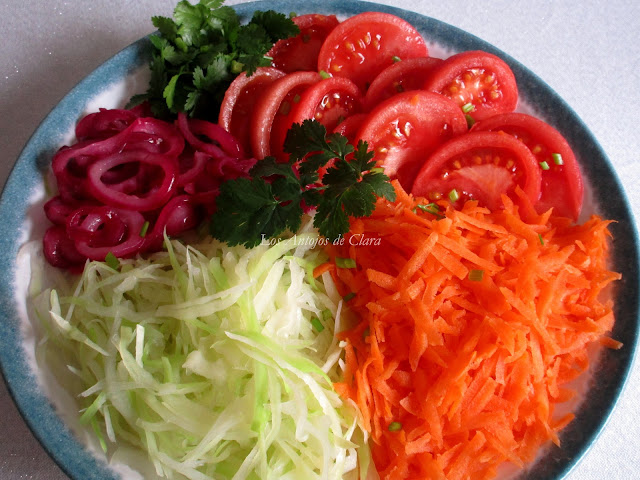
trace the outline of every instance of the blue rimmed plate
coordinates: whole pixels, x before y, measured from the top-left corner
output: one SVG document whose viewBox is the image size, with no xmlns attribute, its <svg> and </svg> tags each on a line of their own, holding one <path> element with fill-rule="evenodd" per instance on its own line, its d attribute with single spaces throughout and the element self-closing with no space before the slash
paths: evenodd
<svg viewBox="0 0 640 480">
<path fill-rule="evenodd" d="M 610 227 L 614 238 L 612 268 L 624 274 L 616 289 L 616 323 L 613 336 L 626 345 L 619 351 L 605 350 L 592 374 L 586 395 L 574 421 L 561 433 L 562 449 L 552 448 L 522 478 L 562 479 L 584 454 L 603 427 L 619 395 L 630 369 L 638 335 L 638 241 L 631 212 L 613 168 L 595 139 L 575 113 L 541 80 L 517 62 L 487 43 L 454 27 L 418 14 L 386 6 L 353 0 L 325 1 L 317 7 L 292 1 L 269 0 L 236 6 L 237 12 L 248 17 L 256 10 L 274 9 L 286 13 L 294 10 L 300 13 L 331 13 L 348 16 L 368 10 L 378 10 L 398 15 L 413 24 L 429 42 L 451 52 L 478 49 L 498 54 L 510 64 L 517 78 L 521 98 L 536 109 L 536 113 L 558 129 L 573 147 L 591 191 L 594 205 L 603 216 L 617 221 Z M 16 284 L 24 286 L 26 279 L 21 277 L 17 267 L 18 250 L 26 240 L 37 237 L 36 230 L 25 219 L 38 218 L 33 205 L 36 192 L 42 191 L 42 173 L 53 153 L 63 142 L 75 123 L 96 95 L 130 77 L 146 63 L 148 42 L 142 39 L 124 50 L 97 69 L 68 94 L 53 110 L 34 134 L 16 163 L 0 200 L 0 245 L 4 254 L 0 257 L 0 310 L 3 320 L 0 324 L 0 361 L 7 384 L 23 416 L 44 447 L 72 479 L 112 479 L 116 475 L 102 462 L 89 453 L 73 435 L 47 398 L 33 369 L 32 354 L 25 347 L 25 338 L 28 334 L 24 293 Z"/>
</svg>

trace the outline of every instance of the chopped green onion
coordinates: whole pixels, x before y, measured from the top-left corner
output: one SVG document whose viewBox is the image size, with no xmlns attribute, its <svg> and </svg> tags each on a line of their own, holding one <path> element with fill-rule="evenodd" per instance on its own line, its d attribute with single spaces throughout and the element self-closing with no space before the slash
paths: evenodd
<svg viewBox="0 0 640 480">
<path fill-rule="evenodd" d="M 448 196 L 451 202 L 453 203 L 459 200 L 460 196 L 456 189 L 454 189 L 449 192 Z"/>
<path fill-rule="evenodd" d="M 439 219 L 446 218 L 440 212 L 440 207 L 435 203 L 431 203 L 427 204 L 418 204 L 414 210 L 413 210 L 415 214 L 418 208 L 423 211 L 431 214 L 435 216 Z"/>
<path fill-rule="evenodd" d="M 150 225 L 149 221 L 145 221 L 145 222 L 142 227 L 139 234 L 140 237 L 145 237 L 147 233 L 148 229 Z"/>
<path fill-rule="evenodd" d="M 555 165 L 563 165 L 563 161 L 562 156 L 560 153 L 552 153 L 552 155 L 551 156 Z"/>
<path fill-rule="evenodd" d="M 321 312 L 321 313 L 323 320 L 326 321 L 332 318 L 333 315 L 331 311 L 332 310 L 326 309 Z"/>
<path fill-rule="evenodd" d="M 322 69 L 319 73 L 319 74 L 323 79 L 327 79 L 331 77 L 331 75 L 325 71 L 323 70 Z"/>
<path fill-rule="evenodd" d="M 392 432 L 401 430 L 402 428 L 402 423 L 393 421 L 395 422 L 391 422 L 388 427 L 388 430 Z"/>
<path fill-rule="evenodd" d="M 474 269 L 470 270 L 469 275 L 468 277 L 470 281 L 474 281 L 477 282 L 482 281 L 484 274 L 484 270 L 478 269 Z"/>
<path fill-rule="evenodd" d="M 466 114 L 465 116 L 467 123 L 468 128 L 471 128 L 476 122 L 474 118 L 470 115 Z"/>
<path fill-rule="evenodd" d="M 336 257 L 335 262 L 337 267 L 342 268 L 348 269 L 352 268 L 356 268 L 356 262 L 354 259 L 350 258 L 346 258 Z"/>
<path fill-rule="evenodd" d="M 538 238 L 540 242 L 541 245 L 544 245 L 544 240 L 542 234 L 538 234 Z"/>
<path fill-rule="evenodd" d="M 349 302 L 351 300 L 356 296 L 355 292 L 351 292 L 349 293 L 343 297 L 343 299 L 345 302 Z"/>
<path fill-rule="evenodd" d="M 543 162 L 539 162 L 539 164 L 542 170 L 548 170 L 550 169 L 549 164 L 545 161 L 541 161 Z"/>
<path fill-rule="evenodd" d="M 313 317 L 311 320 L 311 323 L 314 328 L 317 332 L 322 332 L 325 328 L 324 326 L 317 317 Z"/>
<path fill-rule="evenodd" d="M 467 114 L 475 110 L 475 106 L 471 103 L 468 103 L 464 105 L 463 104 L 462 109 L 463 113 Z"/>
<path fill-rule="evenodd" d="M 118 270 L 120 264 L 118 259 L 112 252 L 108 252 L 106 256 L 105 257 L 105 263 L 114 270 Z"/>
<path fill-rule="evenodd" d="M 235 60 L 234 59 L 231 63 L 231 73 L 236 74 L 237 74 L 241 73 L 244 69 L 244 64 Z"/>
<path fill-rule="evenodd" d="M 396 63 L 402 60 L 401 59 L 401 58 L 397 56 L 393 56 L 392 59 L 393 62 Z"/>
</svg>

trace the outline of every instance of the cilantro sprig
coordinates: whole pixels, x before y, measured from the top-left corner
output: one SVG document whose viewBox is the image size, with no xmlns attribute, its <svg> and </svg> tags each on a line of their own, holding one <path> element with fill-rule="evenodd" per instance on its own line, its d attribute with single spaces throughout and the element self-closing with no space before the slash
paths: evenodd
<svg viewBox="0 0 640 480">
<path fill-rule="evenodd" d="M 395 192 L 389 178 L 376 165 L 373 152 L 368 150 L 368 144 L 362 141 L 354 148 L 343 135 L 336 133 L 328 135 L 324 126 L 313 120 L 306 120 L 301 124 L 294 124 L 287 134 L 284 145 L 285 152 L 289 153 L 288 163 L 278 163 L 274 157 L 268 157 L 256 163 L 249 173 L 250 177 L 226 181 L 221 186 L 211 224 L 211 235 L 231 245 L 243 244 L 247 247 L 257 246 L 262 240 L 275 237 L 286 231 L 295 232 L 300 228 L 305 206 L 317 208 L 313 223 L 322 235 L 333 241 L 349 230 L 349 217 L 369 216 L 374 210 L 377 197 L 384 197 L 391 201 L 395 200 Z M 318 169 L 326 167 L 326 171 L 320 181 Z"/>
<path fill-rule="evenodd" d="M 172 18 L 156 16 L 151 19 L 159 34 L 150 36 L 153 51 L 150 63 L 151 77 L 146 94 L 133 96 L 130 106 L 146 101 L 150 103 L 153 115 L 159 118 L 168 118 L 180 112 L 206 119 L 217 119 L 220 105 L 228 86 L 238 73 L 245 72 L 248 76 L 261 66 L 270 66 L 271 60 L 266 54 L 278 40 L 298 35 L 299 29 L 288 16 L 272 11 L 256 11 L 249 23 L 241 26 L 240 19 L 233 8 L 223 5 L 224 0 L 202 0 L 197 4 L 182 0 L 175 7 Z"/>
</svg>

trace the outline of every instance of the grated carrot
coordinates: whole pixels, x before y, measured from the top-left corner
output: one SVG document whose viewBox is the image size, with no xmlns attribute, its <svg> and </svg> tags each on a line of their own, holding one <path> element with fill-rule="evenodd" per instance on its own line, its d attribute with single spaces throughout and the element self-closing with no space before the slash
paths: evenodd
<svg viewBox="0 0 640 480">
<path fill-rule="evenodd" d="M 327 245 L 330 263 L 345 257 L 357 259 L 357 268 L 345 270 L 322 265 L 319 269 L 334 274 L 341 291 L 357 293 L 350 305 L 359 322 L 339 335 L 346 342 L 345 379 L 335 387 L 340 395 L 357 403 L 366 429 L 371 433 L 373 459 L 381 478 L 397 480 L 417 478 L 452 479 L 493 478 L 504 461 L 522 467 L 533 460 L 541 447 L 549 442 L 559 443 L 558 432 L 573 420 L 573 414 L 553 415 L 557 405 L 576 396 L 566 385 L 590 366 L 586 347 L 593 342 L 616 350 L 623 345 L 607 335 L 613 325 L 612 303 L 604 290 L 621 275 L 607 270 L 608 222 L 594 216 L 580 226 L 547 212 L 539 216 L 532 207 L 503 198 L 504 208 L 493 213 L 470 200 L 457 212 L 442 201 L 441 216 L 436 217 L 415 207 L 425 199 L 415 199 L 394 182 L 398 200 L 392 203 L 380 198 L 371 217 L 357 219 L 357 235 L 380 238 L 380 245 L 354 246 Z"/>
</svg>

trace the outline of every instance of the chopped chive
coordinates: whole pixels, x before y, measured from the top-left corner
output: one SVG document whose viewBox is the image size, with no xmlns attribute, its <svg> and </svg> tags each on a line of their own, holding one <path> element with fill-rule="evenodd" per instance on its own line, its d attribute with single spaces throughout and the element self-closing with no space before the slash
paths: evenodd
<svg viewBox="0 0 640 480">
<path fill-rule="evenodd" d="M 467 114 L 465 116 L 467 123 L 468 128 L 471 128 L 476 122 L 474 118 L 471 115 Z"/>
<path fill-rule="evenodd" d="M 449 192 L 448 196 L 451 202 L 453 203 L 459 200 L 460 196 L 456 189 L 454 189 Z"/>
<path fill-rule="evenodd" d="M 325 309 L 321 312 L 322 318 L 325 322 L 326 321 L 330 319 L 333 315 L 330 309 Z"/>
<path fill-rule="evenodd" d="M 241 73 L 244 69 L 244 64 L 240 62 L 233 60 L 231 63 L 231 73 L 236 74 L 237 74 Z"/>
<path fill-rule="evenodd" d="M 414 210 L 413 210 L 415 214 L 418 208 L 423 211 L 431 214 L 435 216 L 439 219 L 445 218 L 440 212 L 440 207 L 435 203 L 431 203 L 427 204 L 418 204 Z"/>
<path fill-rule="evenodd" d="M 541 245 L 544 245 L 544 240 L 542 234 L 538 234 L 538 238 L 540 242 Z"/>
<path fill-rule="evenodd" d="M 391 422 L 388 427 L 388 430 L 392 432 L 401 430 L 402 428 L 402 423 L 393 421 L 395 422 Z"/>
<path fill-rule="evenodd" d="M 471 103 L 467 103 L 461 107 L 463 112 L 464 113 L 466 114 L 471 112 L 475 110 L 475 106 Z"/>
<path fill-rule="evenodd" d="M 342 268 L 348 269 L 349 268 L 356 268 L 356 262 L 354 259 L 350 258 L 346 258 L 336 257 L 335 262 L 337 267 Z"/>
<path fill-rule="evenodd" d="M 118 259 L 112 252 L 108 252 L 106 256 L 105 257 L 105 262 L 108 266 L 114 270 L 118 270 L 120 264 Z"/>
<path fill-rule="evenodd" d="M 551 156 L 555 165 L 563 165 L 563 161 L 562 156 L 560 153 L 552 153 Z"/>
<path fill-rule="evenodd" d="M 393 62 L 396 63 L 402 60 L 401 59 L 401 58 L 397 56 L 393 56 L 392 59 Z"/>
<path fill-rule="evenodd" d="M 145 221 L 145 222 L 142 227 L 139 234 L 140 237 L 145 237 L 147 233 L 148 229 L 150 225 L 149 221 Z"/>
<path fill-rule="evenodd" d="M 313 327 L 317 332 L 321 332 L 323 331 L 325 327 L 324 326 L 317 317 L 313 317 L 311 320 L 311 323 Z"/>
<path fill-rule="evenodd" d="M 345 302 L 349 302 L 351 300 L 356 296 L 355 292 L 351 292 L 349 293 L 343 297 L 343 299 Z"/>
<path fill-rule="evenodd" d="M 539 162 L 539 164 L 542 170 L 548 170 L 550 169 L 549 164 L 545 161 L 541 161 L 543 162 Z"/>
<path fill-rule="evenodd" d="M 325 71 L 323 70 L 322 69 L 319 73 L 319 74 L 323 79 L 327 79 L 331 77 L 331 75 Z"/>
<path fill-rule="evenodd" d="M 482 281 L 484 274 L 484 270 L 478 269 L 474 269 L 470 270 L 469 275 L 468 277 L 470 281 L 474 281 L 477 282 Z"/>
</svg>

